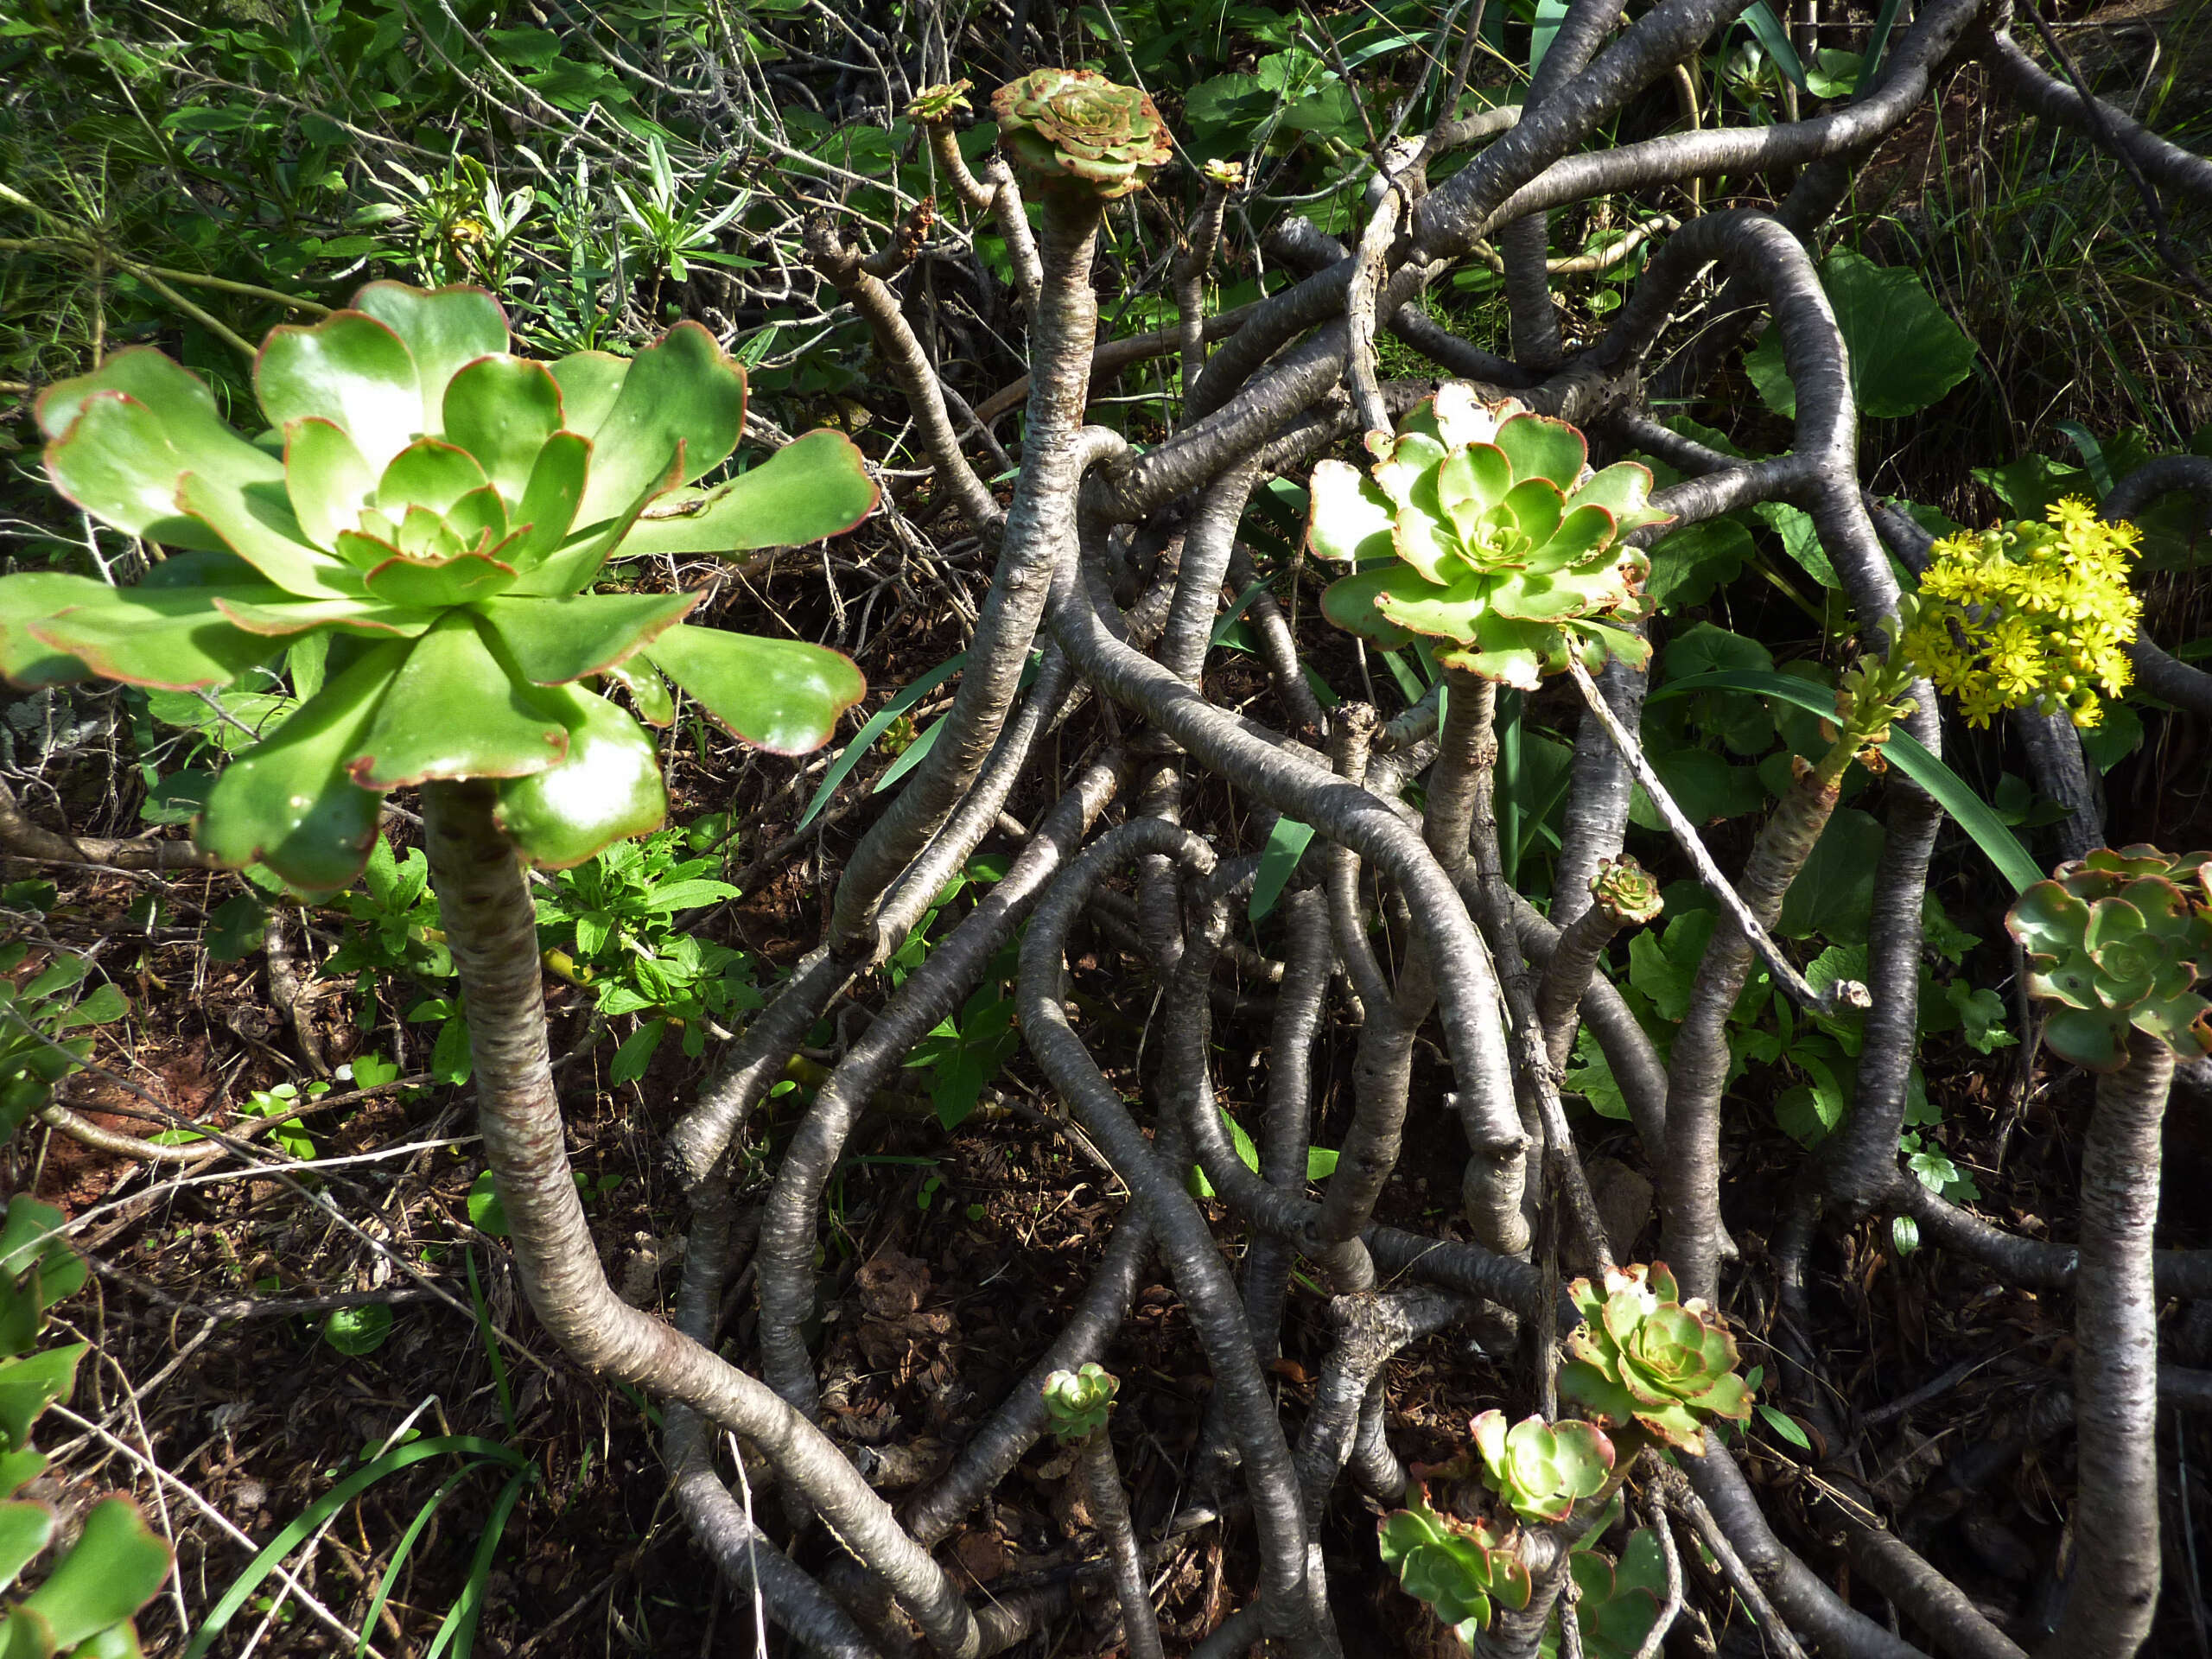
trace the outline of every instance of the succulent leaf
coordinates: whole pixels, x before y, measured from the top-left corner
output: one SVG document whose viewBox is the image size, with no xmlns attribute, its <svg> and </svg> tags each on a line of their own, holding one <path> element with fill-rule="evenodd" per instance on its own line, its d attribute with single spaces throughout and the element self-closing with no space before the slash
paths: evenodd
<svg viewBox="0 0 2212 1659">
<path fill-rule="evenodd" d="M 1386 1515 L 1379 1524 L 1379 1551 L 1384 1564 L 1396 1573 L 1406 1592 L 1424 1602 L 1468 1644 L 1491 1622 L 1494 1601 L 1513 1608 L 1526 1607 L 1533 1587 L 1527 1568 L 1520 1560 L 1510 1535 L 1498 1531 L 1487 1522 L 1465 1522 L 1429 1509 L 1417 1491 L 1414 1506 Z"/>
<path fill-rule="evenodd" d="M 1148 93 L 1116 84 L 1093 71 L 1040 68 L 999 88 L 991 99 L 1002 144 L 1015 164 L 1042 188 L 1116 199 L 1144 188 L 1154 170 L 1173 156 L 1166 127 Z"/>
<path fill-rule="evenodd" d="M 1567 1341 L 1573 1359 L 1560 1372 L 1560 1391 L 1618 1428 L 1637 1428 L 1681 1452 L 1701 1455 L 1703 1427 L 1713 1417 L 1744 1421 L 1751 1410 L 1750 1389 L 1735 1370 L 1739 1357 L 1732 1338 L 1701 1301 L 1680 1302 L 1676 1283 L 1662 1263 L 1608 1271 L 1601 1289 L 1586 1278 L 1573 1281 L 1568 1293 L 1584 1319 Z"/>
<path fill-rule="evenodd" d="M 263 860 L 303 889 L 336 887 L 357 872 L 373 836 L 379 791 L 439 778 L 541 779 L 503 790 L 503 810 L 531 855 L 564 863 L 658 821 L 665 807 L 648 739 L 631 718 L 577 683 L 606 673 L 629 687 L 649 720 L 672 717 L 668 686 L 639 652 L 695 602 L 686 594 L 578 597 L 656 499 L 725 461 L 742 432 L 746 378 L 705 330 L 683 323 L 632 359 L 586 353 L 548 365 L 512 356 L 505 315 L 487 293 L 375 283 L 316 325 L 273 330 L 255 362 L 254 381 L 270 429 L 253 442 L 226 425 L 206 385 L 159 353 L 134 347 L 46 393 L 38 408 L 49 474 L 60 491 L 105 521 L 179 549 L 130 591 L 54 572 L 0 578 L 0 669 L 19 685 L 98 677 L 181 690 L 222 686 L 295 643 L 336 634 L 329 683 L 223 774 L 194 828 L 201 844 L 234 865 Z M 717 551 L 810 541 L 849 529 L 875 505 L 876 487 L 849 439 L 812 433 L 728 485 L 673 500 L 649 532 L 653 551 Z M 669 650 L 704 702 L 734 728 L 789 752 L 819 743 L 865 687 L 849 660 L 818 646 L 694 631 Z"/>
<path fill-rule="evenodd" d="M 1364 562 L 1387 550 L 1396 556 L 1397 566 L 1363 569 L 1333 585 L 1324 598 L 1325 613 L 1340 626 L 1389 646 L 1421 634 L 1440 641 L 1439 659 L 1496 682 L 1530 689 L 1576 658 L 1594 668 L 1612 656 L 1642 665 L 1649 647 L 1624 628 L 1648 613 L 1642 592 L 1649 562 L 1622 540 L 1626 531 L 1666 519 L 1648 508 L 1650 474 L 1627 462 L 1586 476 L 1586 444 L 1571 425 L 1529 412 L 1511 398 L 1484 404 L 1467 386 L 1454 384 L 1414 408 L 1389 438 L 1373 440 L 1377 455 L 1366 479 L 1338 461 L 1319 462 L 1313 476 L 1308 545 L 1319 556 Z"/>
<path fill-rule="evenodd" d="M 2212 890 L 2207 890 L 2205 852 L 2173 857 L 2139 844 L 2118 851 L 2102 849 L 2058 867 L 2053 879 L 2031 886 L 2016 901 L 2005 923 L 2028 958 L 2030 995 L 2058 1006 L 2048 1014 L 2043 1035 L 2053 1052 L 2094 1071 L 2118 1071 L 2132 1056 L 2131 1031 L 2169 1048 L 2183 1059 L 2212 1053 L 2212 1019 L 2194 986 L 2212 966 Z"/>
<path fill-rule="evenodd" d="M 1630 855 L 1624 854 L 1603 861 L 1589 883 L 1592 899 L 1614 918 L 1624 925 L 1647 925 L 1662 915 L 1664 906 L 1658 880 Z"/>
<path fill-rule="evenodd" d="M 1548 1424 L 1535 1415 L 1508 1427 L 1503 1413 L 1491 1409 L 1471 1420 L 1472 1436 L 1484 1464 L 1484 1481 L 1523 1521 L 1549 1522 L 1566 1521 L 1578 1502 L 1595 1496 L 1610 1484 L 1615 1459 L 1614 1448 L 1604 1433 L 1591 1423 L 1573 1420 Z"/>
<path fill-rule="evenodd" d="M 1064 1441 L 1080 1440 L 1104 1427 L 1118 1389 L 1118 1379 L 1095 1363 L 1086 1363 L 1077 1370 L 1058 1370 L 1049 1375 L 1042 1386 L 1049 1431 Z"/>
</svg>

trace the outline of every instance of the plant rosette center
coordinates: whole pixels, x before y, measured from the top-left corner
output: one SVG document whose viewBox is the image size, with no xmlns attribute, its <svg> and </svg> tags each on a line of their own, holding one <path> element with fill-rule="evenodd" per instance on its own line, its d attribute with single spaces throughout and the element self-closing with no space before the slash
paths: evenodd
<svg viewBox="0 0 2212 1659">
<path fill-rule="evenodd" d="M 2007 914 L 2006 925 L 2027 955 L 2030 994 L 2050 1005 L 2043 1038 L 2053 1052 L 2094 1071 L 2113 1072 L 2127 1064 L 2135 1034 L 2164 1046 L 2184 1059 L 2212 1053 L 2212 1004 L 2195 988 L 2212 970 L 2212 855 L 2203 852 L 2172 857 L 2145 845 L 2100 850 L 2059 867 L 2054 879 L 2029 887 Z"/>
<path fill-rule="evenodd" d="M 1483 1464 L 1484 1482 L 1525 1522 L 1555 1522 L 1567 1520 L 1577 1503 L 1599 1494 L 1611 1484 L 1615 1463 L 1614 1446 L 1601 1429 L 1586 1421 L 1568 1421 L 1548 1424 L 1537 1415 L 1509 1426 L 1503 1412 L 1491 1409 L 1471 1420 L 1471 1432 Z"/>
<path fill-rule="evenodd" d="M 1325 592 L 1323 610 L 1335 624 L 1392 650 L 1421 635 L 1443 643 L 1438 660 L 1501 683 L 1534 690 L 1544 675 L 1564 671 L 1571 652 L 1593 670 L 1612 656 L 1641 666 L 1649 648 L 1631 629 L 1649 610 L 1643 591 L 1649 561 L 1624 537 L 1671 517 L 1649 506 L 1652 474 L 1635 461 L 1592 470 L 1583 435 L 1568 423 L 1530 412 L 1514 399 L 1483 404 L 1468 385 L 1452 383 L 1409 412 L 1391 438 L 1376 440 L 1377 458 L 1364 474 L 1344 461 L 1322 461 L 1312 476 L 1308 546 L 1315 555 L 1359 567 Z"/>
<path fill-rule="evenodd" d="M 1001 87 L 991 99 L 1001 142 L 1014 162 L 1046 191 L 1113 200 L 1144 188 L 1155 170 L 1173 157 L 1167 128 L 1148 94 L 1138 88 L 1119 85 L 1094 72 L 1048 67 L 1037 70 Z"/>
<path fill-rule="evenodd" d="M 1736 1370 L 1739 1357 L 1733 1338 L 1701 1300 L 1680 1301 L 1677 1284 L 1662 1262 L 1609 1271 L 1601 1288 L 1581 1278 L 1570 1285 L 1569 1294 L 1585 1320 L 1568 1339 L 1573 1359 L 1560 1372 L 1560 1390 L 1613 1427 L 1641 1430 L 1676 1450 L 1700 1455 L 1704 1427 L 1713 1418 L 1743 1421 L 1751 1414 L 1751 1389 Z"/>
<path fill-rule="evenodd" d="M 851 528 L 876 500 L 859 453 L 838 433 L 813 432 L 717 488 L 687 488 L 731 458 L 743 429 L 746 378 L 706 330 L 686 321 L 630 359 L 590 351 L 548 363 L 513 355 L 505 314 L 488 293 L 375 282 L 316 326 L 272 330 L 252 374 L 266 429 L 251 438 L 226 424 L 206 384 L 158 351 L 132 347 L 47 392 L 38 405 L 48 474 L 60 493 L 102 523 L 175 550 L 134 588 L 52 571 L 0 579 L 0 670 L 19 686 L 93 678 L 211 694 L 282 664 L 295 689 L 281 721 L 226 768 L 194 827 L 196 840 L 230 867 L 264 862 L 300 890 L 327 891 L 353 880 L 373 844 L 383 793 L 402 786 L 471 778 L 497 781 L 500 823 L 535 862 L 564 868 L 662 822 L 666 804 L 655 742 L 601 690 L 620 686 L 648 723 L 672 720 L 671 680 L 740 738 L 779 753 L 817 747 L 865 687 L 849 659 L 819 646 L 690 626 L 691 593 L 588 593 L 610 557 L 642 553 L 719 552 L 813 540 Z"/>
</svg>

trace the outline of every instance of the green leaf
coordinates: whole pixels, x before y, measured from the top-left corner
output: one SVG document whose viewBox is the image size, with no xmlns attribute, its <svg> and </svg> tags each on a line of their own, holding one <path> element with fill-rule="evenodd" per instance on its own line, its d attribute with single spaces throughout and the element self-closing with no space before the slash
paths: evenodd
<svg viewBox="0 0 2212 1659">
<path fill-rule="evenodd" d="M 1893 728 L 1884 751 L 1888 759 L 1942 806 L 1993 861 L 2016 892 L 2024 892 L 2044 878 L 2043 872 L 1993 810 L 1949 768 L 1907 732 Z M 1727 689 L 1775 697 L 1825 717 L 1834 715 L 1833 695 L 1808 683 L 1786 675 L 1732 671 L 1700 675 L 1688 680 L 1671 683 L 1649 695 L 1652 703 L 1705 689 Z"/>
<path fill-rule="evenodd" d="M 126 1620 L 155 1595 L 170 1570 L 172 1557 L 168 1546 L 148 1527 L 136 1503 L 118 1496 L 96 1503 L 87 1515 L 77 1541 L 49 1573 L 45 1582 L 22 1604 L 22 1609 L 42 1617 L 57 1646 L 66 1649 Z"/>
<path fill-rule="evenodd" d="M 0 1592 L 11 1586 L 26 1566 L 47 1548 L 57 1529 L 54 1511 L 44 1503 L 16 1500 L 0 1503 Z"/>
<path fill-rule="evenodd" d="M 523 493 L 512 518 L 516 531 L 499 549 L 504 560 L 526 574 L 544 563 L 569 537 L 589 471 L 591 449 L 588 442 L 573 432 L 556 432 L 538 452 Z"/>
<path fill-rule="evenodd" d="M 582 594 L 563 598 L 499 598 L 486 603 L 484 613 L 524 677 L 540 686 L 563 683 L 604 672 L 619 664 L 684 616 L 702 596 L 701 593 L 678 594 Z"/>
<path fill-rule="evenodd" d="M 608 1069 L 609 1083 L 617 1086 L 642 1078 L 669 1027 L 665 1019 L 647 1021 L 619 1046 Z"/>
<path fill-rule="evenodd" d="M 374 1352 L 389 1339 L 395 1319 L 388 1304 L 372 1303 L 358 1306 L 333 1309 L 327 1317 L 321 1331 L 322 1339 L 341 1354 L 358 1358 Z"/>
<path fill-rule="evenodd" d="M 671 458 L 681 454 L 681 475 L 673 482 L 690 482 L 721 463 L 733 449 L 741 431 L 746 397 L 746 375 L 699 323 L 680 321 L 658 342 L 632 358 L 605 420 L 587 433 L 593 440 L 593 465 L 577 521 L 588 526 L 618 514 L 668 470 Z"/>
<path fill-rule="evenodd" d="M 456 1016 L 447 1020 L 442 1026 L 433 1049 L 429 1069 L 434 1079 L 459 1087 L 467 1083 L 474 1069 L 468 1024 L 465 1017 Z"/>
<path fill-rule="evenodd" d="M 248 442 L 223 421 L 212 391 L 198 377 L 154 347 L 131 346 L 109 355 L 92 373 L 54 384 L 40 399 L 35 409 L 41 430 L 48 440 L 62 439 L 92 398 L 102 391 L 124 395 L 150 410 L 157 416 L 166 444 L 176 453 L 185 470 L 226 478 L 236 487 L 281 480 L 283 470 L 276 459 Z"/>
<path fill-rule="evenodd" d="M 1248 905 L 1248 916 L 1255 923 L 1272 911 L 1291 874 L 1294 872 L 1314 834 L 1313 826 L 1286 817 L 1278 817 L 1262 852 Z"/>
<path fill-rule="evenodd" d="M 566 755 L 569 740 L 556 702 L 545 692 L 513 679 L 492 653 L 471 614 L 458 611 L 448 613 L 415 645 L 394 677 L 358 750 L 347 761 L 353 779 L 367 789 L 385 790 L 438 779 L 520 778 L 549 769 Z"/>
<path fill-rule="evenodd" d="M 373 1051 L 356 1057 L 351 1063 L 353 1082 L 359 1089 L 366 1090 L 380 1088 L 396 1081 L 401 1074 L 400 1066 Z"/>
<path fill-rule="evenodd" d="M 1897 1216 L 1892 1219 L 1891 1232 L 1894 1250 L 1900 1259 L 1908 1257 L 1920 1248 L 1921 1240 L 1916 1219 L 1909 1216 Z"/>
<path fill-rule="evenodd" d="M 964 665 L 964 652 L 948 659 L 899 691 L 861 728 L 833 760 L 795 829 L 802 831 L 819 813 L 837 788 L 893 721 Z"/>
<path fill-rule="evenodd" d="M 303 597 L 359 597 L 360 576 L 342 561 L 312 546 L 287 497 L 268 486 L 256 485 L 241 493 L 219 478 L 194 473 L 184 475 L 177 496 L 182 509 L 209 528 L 223 544 L 286 594 Z"/>
<path fill-rule="evenodd" d="M 497 1192 L 493 1173 L 487 1169 L 480 1173 L 470 1187 L 467 1199 L 468 1217 L 472 1226 L 490 1236 L 504 1238 L 509 1236 L 509 1228 L 503 1205 Z"/>
<path fill-rule="evenodd" d="M 658 830 L 667 816 L 667 798 L 656 744 L 629 715 L 603 697 L 574 686 L 546 687 L 541 695 L 560 712 L 568 731 L 567 755 L 550 769 L 502 783 L 495 815 L 512 839 L 542 868 L 568 868 L 584 862 L 613 842 Z"/>
<path fill-rule="evenodd" d="M 181 690 L 220 687 L 275 652 L 269 640 L 241 630 L 214 609 L 202 589 L 95 588 L 64 611 L 29 623 L 27 630 L 36 640 L 81 660 L 100 677 L 149 687 Z M 255 588 L 251 598 L 280 601 L 285 596 L 275 588 Z"/>
<path fill-rule="evenodd" d="M 522 501 L 541 449 L 561 425 L 562 409 L 559 386 L 544 364 L 532 360 L 502 355 L 484 357 L 459 372 L 444 391 L 443 426 L 448 440 L 470 454 L 508 502 Z"/>
<path fill-rule="evenodd" d="M 10 1452 L 22 1449 L 37 1417 L 54 1402 L 67 1398 L 73 1389 L 78 1364 L 89 1347 L 81 1342 L 0 1362 L 0 1437 Z"/>
<path fill-rule="evenodd" d="M 510 349 L 506 317 L 494 297 L 480 289 L 454 287 L 428 292 L 396 282 L 375 282 L 365 286 L 354 296 L 353 307 L 387 326 L 404 345 L 414 367 L 421 397 L 420 412 L 409 417 L 406 426 L 431 435 L 442 432 L 445 399 L 450 384 L 463 366 L 487 355 L 504 354 Z"/>
<path fill-rule="evenodd" d="M 874 510 L 880 494 L 858 448 L 841 433 L 825 429 L 806 434 L 781 448 L 761 465 L 709 492 L 682 491 L 660 498 L 639 519 L 617 550 L 620 556 L 670 553 L 727 553 L 772 546 L 804 544 L 849 531 Z"/>
<path fill-rule="evenodd" d="M 1842 583 L 1821 542 L 1815 521 L 1808 512 L 1783 502 L 1764 502 L 1755 505 L 1751 511 L 1775 530 L 1789 556 L 1825 589 L 1840 590 Z"/>
<path fill-rule="evenodd" d="M 1703 603 L 1715 590 L 1733 580 L 1757 550 L 1748 530 L 1733 517 L 1708 518 L 1669 532 L 1649 548 L 1651 571 L 1645 585 L 1646 594 L 1664 612 Z"/>
<path fill-rule="evenodd" d="M 106 584 L 61 572 L 32 571 L 0 577 L 0 671 L 13 686 L 33 688 L 75 683 L 92 677 L 93 671 L 79 658 L 45 642 L 29 632 L 29 626 L 73 604 L 105 603 Z"/>
<path fill-rule="evenodd" d="M 1306 1157 L 1306 1180 L 1317 1182 L 1323 1180 L 1333 1174 L 1340 1160 L 1340 1153 L 1338 1149 L 1308 1147 Z"/>
<path fill-rule="evenodd" d="M 842 711 L 858 702 L 866 693 L 866 681 L 849 658 L 827 648 L 794 640 L 775 640 L 678 624 L 645 647 L 652 662 L 737 736 L 776 753 L 804 753 L 828 741 Z"/>
<path fill-rule="evenodd" d="M 48 476 L 64 497 L 106 524 L 166 545 L 219 550 L 222 540 L 200 523 L 179 512 L 176 494 L 186 465 L 168 440 L 160 416 L 143 404 L 119 392 L 106 391 L 86 399 L 69 431 L 48 446 L 44 458 Z"/>
<path fill-rule="evenodd" d="M 1786 895 L 1776 931 L 1788 938 L 1824 938 L 1853 944 L 1864 941 L 1872 899 L 1875 874 L 1885 837 L 1879 821 L 1854 808 L 1836 809 Z"/>
<path fill-rule="evenodd" d="M 1972 342 L 1939 305 L 1916 273 L 1908 269 L 1880 267 L 1849 249 L 1839 249 L 1823 263 L 1821 276 L 1848 353 L 1852 391 L 1862 417 L 1892 418 L 1913 414 L 1936 403 L 1972 372 L 1977 353 Z M 1771 329 L 1745 359 L 1745 370 L 1768 406 L 1786 417 L 1796 415 L 1796 392 L 1783 359 L 1779 331 Z"/>
<path fill-rule="evenodd" d="M 1743 12 L 1743 20 L 1768 56 L 1801 92 L 1810 92 L 1806 70 L 1788 33 L 1767 0 L 1757 0 Z"/>
<path fill-rule="evenodd" d="M 1809 1452 L 1812 1449 L 1811 1442 L 1802 1428 L 1788 1414 L 1774 1406 L 1759 1402 L 1755 1407 L 1762 1418 L 1778 1436 L 1790 1444 Z"/>
<path fill-rule="evenodd" d="M 588 351 L 565 356 L 549 365 L 563 396 L 564 429 L 588 438 L 594 436 L 613 407 L 631 365 L 630 360 L 605 352 Z"/>
<path fill-rule="evenodd" d="M 380 797 L 353 781 L 345 765 L 367 732 L 387 690 L 412 647 L 404 642 L 372 646 L 268 738 L 233 760 L 217 780 L 193 830 L 196 843 L 232 869 L 263 861 L 303 891 L 326 891 L 341 887 L 359 870 L 375 839 Z"/>
<path fill-rule="evenodd" d="M 423 391 L 415 361 L 399 335 L 384 322 L 359 310 L 341 310 L 310 327 L 281 326 L 270 332 L 257 359 L 252 377 L 262 409 L 272 426 L 282 431 L 295 421 L 317 416 L 330 421 L 350 438 L 370 468 L 378 473 L 426 426 Z"/>
</svg>

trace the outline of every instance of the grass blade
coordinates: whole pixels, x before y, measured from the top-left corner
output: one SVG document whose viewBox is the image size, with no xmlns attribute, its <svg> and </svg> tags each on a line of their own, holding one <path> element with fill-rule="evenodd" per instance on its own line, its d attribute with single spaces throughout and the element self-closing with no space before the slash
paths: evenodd
<svg viewBox="0 0 2212 1659">
<path fill-rule="evenodd" d="M 1804 67 L 1783 26 L 1767 0 L 1757 0 L 1743 12 L 1743 20 L 1766 54 L 1801 93 L 1811 94 Z"/>
<path fill-rule="evenodd" d="M 454 1659 L 470 1659 L 474 1636 L 483 1610 L 491 1567 L 505 1527 L 524 1490 L 536 1471 L 527 1465 L 512 1477 L 495 1499 L 486 1522 L 467 1581 L 425 1654 L 425 1659 L 438 1659 L 450 1648 Z"/>
<path fill-rule="evenodd" d="M 2016 891 L 2024 891 L 2045 875 L 2015 835 L 1953 770 L 1904 730 L 1893 728 L 1883 751 L 1890 760 L 1941 804 L 1993 861 Z M 1817 715 L 1834 717 L 1834 692 L 1808 682 L 1775 673 L 1737 671 L 1697 675 L 1652 692 L 1649 701 L 1656 702 L 1700 690 L 1732 690 L 1777 698 Z"/>
<path fill-rule="evenodd" d="M 452 1453 L 467 1454 L 516 1469 L 528 1467 L 527 1459 L 508 1446 L 472 1436 L 451 1435 L 416 1441 L 397 1448 L 355 1471 L 296 1518 L 252 1559 L 194 1632 L 184 1659 L 200 1659 L 280 1562 L 334 1512 L 375 1483 L 428 1459 Z"/>
<path fill-rule="evenodd" d="M 482 1294 L 472 1251 L 464 1252 L 467 1276 L 480 1338 L 486 1351 L 496 1389 L 503 1422 L 510 1436 L 515 1433 L 516 1422 L 510 1383 L 486 1301 Z"/>
<path fill-rule="evenodd" d="M 404 1566 L 416 1541 L 442 1503 L 467 1477 L 486 1465 L 472 1461 L 448 1478 L 422 1507 L 398 1541 L 379 1580 L 362 1624 L 355 1655 L 359 1659 L 368 1652 L 372 1633 Z"/>
<path fill-rule="evenodd" d="M 1255 923 L 1271 912 L 1315 833 L 1311 825 L 1287 817 L 1279 817 L 1263 849 L 1248 906 L 1248 916 Z"/>
<path fill-rule="evenodd" d="M 833 760 L 793 832 L 804 830 L 826 805 L 832 794 L 893 721 L 963 666 L 966 652 L 958 653 L 899 691 L 868 721 Z"/>
</svg>

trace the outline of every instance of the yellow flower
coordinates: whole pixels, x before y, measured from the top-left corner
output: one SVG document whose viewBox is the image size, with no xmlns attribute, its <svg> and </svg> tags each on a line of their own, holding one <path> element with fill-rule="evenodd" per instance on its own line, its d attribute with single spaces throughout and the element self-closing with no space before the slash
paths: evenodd
<svg viewBox="0 0 2212 1659">
<path fill-rule="evenodd" d="M 2127 584 L 2140 535 L 2133 525 L 2102 524 L 2088 501 L 2068 497 L 2050 507 L 2044 524 L 2016 522 L 1977 532 L 1964 531 L 1936 541 L 1920 585 L 1921 607 L 1900 643 L 1904 658 L 1955 700 L 1970 725 L 1982 726 L 2004 709 L 2031 706 L 2052 714 L 2063 709 L 2077 726 L 2092 726 L 2102 717 L 2098 689 L 2109 697 L 2121 695 L 2132 677 L 2126 647 L 2136 637 L 2140 603 Z"/>
</svg>

